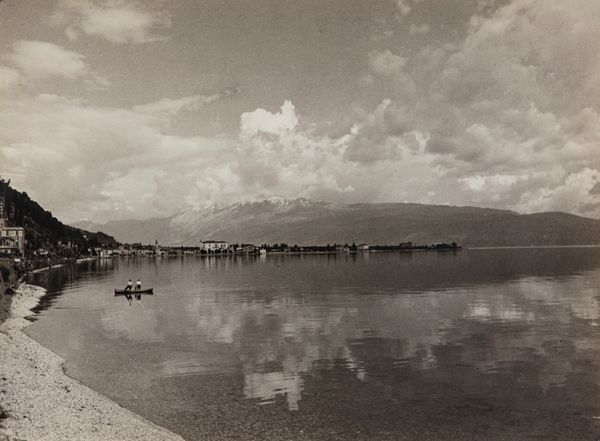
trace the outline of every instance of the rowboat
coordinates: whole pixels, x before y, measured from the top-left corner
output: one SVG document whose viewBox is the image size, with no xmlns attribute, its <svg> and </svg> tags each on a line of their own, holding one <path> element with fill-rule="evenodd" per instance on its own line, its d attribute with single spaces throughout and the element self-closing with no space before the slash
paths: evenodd
<svg viewBox="0 0 600 441">
<path fill-rule="evenodd" d="M 139 289 L 141 290 L 131 289 L 133 290 L 117 289 L 115 287 L 114 292 L 115 295 L 138 294 L 153 294 L 153 288 Z"/>
</svg>

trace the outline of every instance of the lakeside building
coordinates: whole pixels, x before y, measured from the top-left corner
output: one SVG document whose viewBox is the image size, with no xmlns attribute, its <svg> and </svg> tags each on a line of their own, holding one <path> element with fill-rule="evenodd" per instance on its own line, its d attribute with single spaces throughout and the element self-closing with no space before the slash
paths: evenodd
<svg viewBox="0 0 600 441">
<path fill-rule="evenodd" d="M 229 249 L 229 244 L 224 241 L 219 241 L 210 240 L 206 241 L 202 241 L 200 244 L 200 250 L 208 252 L 225 252 Z"/>
<path fill-rule="evenodd" d="M 0 198 L 0 255 L 21 256 L 25 256 L 25 229 L 21 227 L 7 227 L 4 215 L 4 202 L 3 198 Z"/>
<path fill-rule="evenodd" d="M 0 256 L 11 256 L 9 255 L 15 254 L 15 252 L 18 248 L 18 246 L 15 239 L 14 239 L 10 237 L 0 236 Z"/>
<path fill-rule="evenodd" d="M 251 244 L 240 244 L 235 250 L 235 252 L 240 253 L 244 253 L 248 254 L 256 252 L 257 248 L 255 245 Z"/>
</svg>

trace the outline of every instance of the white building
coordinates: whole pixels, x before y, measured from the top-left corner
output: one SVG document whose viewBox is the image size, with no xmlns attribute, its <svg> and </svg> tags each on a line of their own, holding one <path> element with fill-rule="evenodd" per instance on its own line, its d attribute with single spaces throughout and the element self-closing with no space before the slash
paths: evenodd
<svg viewBox="0 0 600 441">
<path fill-rule="evenodd" d="M 7 255 L 19 255 L 24 256 L 25 252 L 25 230 L 21 227 L 9 227 L 5 226 L 5 222 L 2 211 L 0 211 L 0 254 Z M 4 207 L 0 207 L 1 210 Z"/>
<path fill-rule="evenodd" d="M 209 240 L 207 241 L 202 241 L 200 244 L 200 249 L 209 252 L 213 252 L 218 251 L 223 252 L 228 250 L 229 246 L 228 242 L 222 241 L 217 241 Z"/>
</svg>

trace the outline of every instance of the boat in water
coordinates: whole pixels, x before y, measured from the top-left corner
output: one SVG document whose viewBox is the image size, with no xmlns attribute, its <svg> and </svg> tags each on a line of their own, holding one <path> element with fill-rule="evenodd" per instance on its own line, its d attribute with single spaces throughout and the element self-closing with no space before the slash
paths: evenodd
<svg viewBox="0 0 600 441">
<path fill-rule="evenodd" d="M 153 288 L 140 289 L 136 290 L 136 289 L 129 290 L 123 289 L 119 289 L 115 288 L 114 290 L 114 294 L 116 295 L 137 294 L 153 294 Z"/>
</svg>

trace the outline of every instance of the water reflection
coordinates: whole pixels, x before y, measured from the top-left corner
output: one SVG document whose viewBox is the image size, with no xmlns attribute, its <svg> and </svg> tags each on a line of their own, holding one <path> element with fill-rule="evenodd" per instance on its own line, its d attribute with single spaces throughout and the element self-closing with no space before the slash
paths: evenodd
<svg viewBox="0 0 600 441">
<path fill-rule="evenodd" d="M 128 292 L 121 295 L 120 296 L 124 298 L 127 302 L 127 303 L 131 307 L 134 297 L 136 301 L 136 303 L 141 303 L 142 297 L 142 293 L 137 293 L 139 292 L 131 291 L 133 292 Z"/>
<path fill-rule="evenodd" d="M 432 426 L 441 434 L 459 427 L 472 435 L 485 426 L 505 437 L 514 428 L 522 431 L 507 439 L 524 439 L 542 434 L 548 439 L 565 439 L 549 432 L 554 420 L 572 432 L 595 433 L 597 423 L 590 417 L 600 415 L 599 392 L 600 339 L 596 331 L 599 316 L 600 250 L 473 251 L 454 254 L 450 253 L 354 256 L 291 256 L 262 259 L 232 258 L 164 260 L 158 264 L 148 260 L 118 260 L 105 278 L 67 278 L 70 286 L 55 306 L 78 308 L 79 319 L 68 310 L 53 308 L 29 332 L 69 360 L 68 372 L 167 425 L 177 416 L 172 406 L 203 416 L 202 423 L 187 422 L 194 437 L 205 436 L 223 407 L 242 420 L 259 419 L 266 429 L 246 439 L 260 439 L 285 420 L 265 420 L 256 408 L 294 413 L 297 419 L 326 418 L 328 427 L 359 427 L 365 439 L 387 439 L 382 427 L 392 433 Z M 110 292 L 115 281 L 134 272 L 160 289 L 161 294 L 144 299 L 139 308 L 126 308 L 98 292 Z M 314 429 L 313 439 L 338 439 Z M 157 401 L 151 389 L 160 386 L 162 400 Z M 247 398 L 248 409 L 235 399 L 238 394 Z M 231 390 L 228 395 L 214 390 L 217 379 L 224 382 L 217 391 Z M 135 379 L 126 374 L 134 369 L 138 374 Z"/>
<path fill-rule="evenodd" d="M 53 305 L 59 296 L 66 290 L 71 290 L 76 289 L 83 284 L 87 282 L 105 279 L 111 275 L 118 264 L 118 261 L 110 259 L 98 259 L 94 260 L 83 261 L 74 265 L 56 266 L 48 271 L 43 271 L 28 274 L 26 282 L 47 288 L 48 293 L 41 300 L 37 307 L 32 312 L 38 313 Z"/>
</svg>

